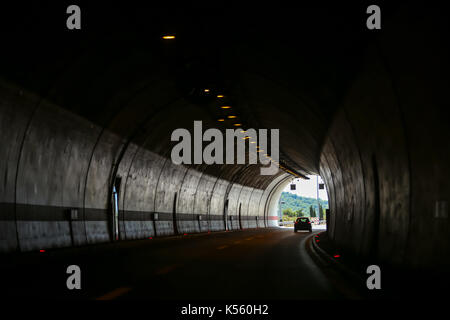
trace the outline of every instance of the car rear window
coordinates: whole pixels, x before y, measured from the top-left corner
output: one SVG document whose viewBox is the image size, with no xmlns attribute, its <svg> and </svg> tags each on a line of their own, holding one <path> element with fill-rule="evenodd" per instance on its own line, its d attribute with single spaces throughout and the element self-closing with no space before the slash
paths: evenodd
<svg viewBox="0 0 450 320">
<path fill-rule="evenodd" d="M 298 220 L 299 222 L 303 222 L 304 223 L 309 221 L 309 219 L 307 218 L 299 218 Z"/>
</svg>

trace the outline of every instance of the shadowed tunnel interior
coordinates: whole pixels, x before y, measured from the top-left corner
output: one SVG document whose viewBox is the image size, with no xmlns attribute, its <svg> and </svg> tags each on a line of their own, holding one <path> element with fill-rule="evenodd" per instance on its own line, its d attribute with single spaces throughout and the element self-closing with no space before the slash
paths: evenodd
<svg viewBox="0 0 450 320">
<path fill-rule="evenodd" d="M 294 177 L 318 173 L 325 181 L 330 203 L 328 235 L 336 245 L 357 255 L 408 268 L 446 270 L 450 264 L 448 205 L 449 191 L 448 106 L 449 68 L 448 21 L 440 8 L 392 4 L 383 6 L 382 30 L 368 30 L 365 25 L 367 5 L 302 5 L 296 9 L 191 6 L 170 8 L 82 4 L 82 30 L 65 29 L 67 2 L 55 4 L 1 9 L 0 113 L 0 252 L 9 253 L 189 233 L 277 226 L 277 215 L 269 209 L 272 197 L 279 186 Z M 228 129 L 241 122 L 243 128 L 280 129 L 280 170 L 276 175 L 260 175 L 260 164 L 212 164 L 175 165 L 171 160 L 171 133 L 179 127 L 192 131 L 195 119 L 201 121 L 204 128 Z M 176 35 L 175 39 L 163 40 L 163 35 Z"/>
</svg>

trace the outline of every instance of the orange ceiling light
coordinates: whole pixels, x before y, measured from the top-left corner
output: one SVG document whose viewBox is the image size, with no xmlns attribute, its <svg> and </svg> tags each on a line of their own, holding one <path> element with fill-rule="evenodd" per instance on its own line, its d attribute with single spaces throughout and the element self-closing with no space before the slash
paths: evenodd
<svg viewBox="0 0 450 320">
<path fill-rule="evenodd" d="M 228 118 L 232 119 L 237 117 L 234 115 L 230 115 L 229 114 Z"/>
<path fill-rule="evenodd" d="M 221 106 L 222 109 L 229 109 L 232 107 L 230 106 Z"/>
<path fill-rule="evenodd" d="M 218 96 L 217 94 L 217 98 L 224 98 L 224 95 L 219 94 Z"/>
<path fill-rule="evenodd" d="M 175 39 L 175 36 L 173 35 L 166 35 L 161 38 L 165 40 L 170 40 Z"/>
</svg>

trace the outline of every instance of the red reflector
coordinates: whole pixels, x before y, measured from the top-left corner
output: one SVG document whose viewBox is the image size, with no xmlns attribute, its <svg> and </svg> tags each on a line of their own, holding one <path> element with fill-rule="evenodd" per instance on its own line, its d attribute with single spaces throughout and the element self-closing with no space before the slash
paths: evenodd
<svg viewBox="0 0 450 320">
<path fill-rule="evenodd" d="M 319 242 L 321 240 L 316 239 L 316 242 Z"/>
<path fill-rule="evenodd" d="M 186 235 L 187 235 L 187 233 L 183 234 Z"/>
<path fill-rule="evenodd" d="M 42 249 L 38 251 L 42 253 L 46 251 Z"/>
<path fill-rule="evenodd" d="M 334 255 L 334 258 L 339 258 L 341 256 L 339 255 Z"/>
<path fill-rule="evenodd" d="M 150 239 L 152 239 L 152 237 L 147 238 Z"/>
</svg>

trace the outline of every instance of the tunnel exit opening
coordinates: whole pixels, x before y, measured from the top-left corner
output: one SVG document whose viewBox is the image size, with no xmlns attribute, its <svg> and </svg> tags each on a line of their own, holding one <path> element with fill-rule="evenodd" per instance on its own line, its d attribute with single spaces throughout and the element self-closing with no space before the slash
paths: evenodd
<svg viewBox="0 0 450 320">
<path fill-rule="evenodd" d="M 305 179 L 299 178 L 293 179 L 287 184 L 281 192 L 277 203 L 278 205 L 277 211 L 279 224 L 280 226 L 289 227 L 293 227 L 296 220 L 301 217 L 309 218 L 314 229 L 322 230 L 326 230 L 327 212 L 329 212 L 328 197 L 324 182 L 319 175 L 310 175 Z"/>
</svg>

